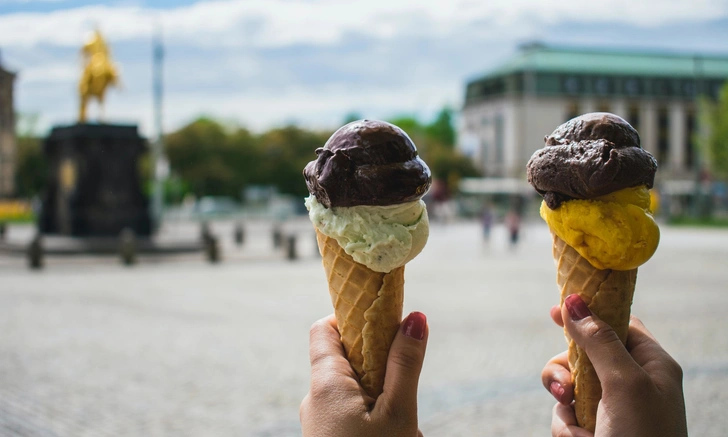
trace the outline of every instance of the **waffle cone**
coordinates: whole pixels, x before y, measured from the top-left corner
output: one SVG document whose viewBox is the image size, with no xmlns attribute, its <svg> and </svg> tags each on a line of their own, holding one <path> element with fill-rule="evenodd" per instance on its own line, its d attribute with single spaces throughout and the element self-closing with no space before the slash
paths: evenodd
<svg viewBox="0 0 728 437">
<path fill-rule="evenodd" d="M 317 230 L 317 240 L 328 283 L 339 331 L 347 358 L 360 379 L 361 385 L 370 396 L 376 398 L 382 393 L 388 353 L 401 322 L 404 294 L 404 266 L 396 268 L 388 273 L 375 272 L 367 267 L 354 261 L 333 238 L 328 237 Z"/>
<path fill-rule="evenodd" d="M 557 282 L 561 291 L 561 305 L 567 296 L 575 293 L 580 295 L 591 311 L 613 328 L 622 342 L 626 342 L 631 308 L 637 273 L 637 269 L 625 271 L 596 269 L 574 249 L 553 233 L 553 255 L 557 269 Z M 595 431 L 597 407 L 601 397 L 601 385 L 593 366 L 583 349 L 577 346 L 565 330 L 565 334 L 568 345 L 568 358 L 574 386 L 574 408 L 579 426 L 593 432 Z"/>
</svg>

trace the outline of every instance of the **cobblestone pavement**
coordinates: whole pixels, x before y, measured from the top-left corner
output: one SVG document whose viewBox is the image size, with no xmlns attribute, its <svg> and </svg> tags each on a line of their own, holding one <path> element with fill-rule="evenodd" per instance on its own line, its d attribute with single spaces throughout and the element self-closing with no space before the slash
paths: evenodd
<svg viewBox="0 0 728 437">
<path fill-rule="evenodd" d="M 45 270 L 30 272 L 21 258 L 0 257 L 0 436 L 221 436 L 299 436 L 298 407 L 308 387 L 308 329 L 313 321 L 332 312 L 311 229 L 299 222 L 299 259 L 293 263 L 271 248 L 270 228 L 264 223 L 249 223 L 243 248 L 232 245 L 230 223 L 213 225 L 224 239 L 222 264 L 210 265 L 197 255 L 158 258 L 144 257 L 132 268 L 122 267 L 114 257 L 49 258 Z M 558 299 L 548 231 L 541 223 L 527 226 L 519 248 L 508 250 L 503 229 L 496 226 L 490 246 L 484 246 L 476 223 L 434 225 L 426 250 L 407 267 L 405 311 L 418 310 L 427 313 L 432 331 L 420 391 L 420 422 L 425 436 L 550 436 L 550 414 L 554 401 L 540 385 L 540 371 L 545 361 L 565 348 L 561 330 L 549 320 L 548 310 Z M 728 241 L 727 231 L 663 228 L 663 239 L 655 257 L 640 269 L 634 310 L 684 368 L 689 425 L 693 437 L 724 437 L 728 435 Z M 190 233 L 196 230 L 179 225 L 171 232 Z M 23 234 L 23 229 L 10 229 L 9 239 Z"/>
</svg>

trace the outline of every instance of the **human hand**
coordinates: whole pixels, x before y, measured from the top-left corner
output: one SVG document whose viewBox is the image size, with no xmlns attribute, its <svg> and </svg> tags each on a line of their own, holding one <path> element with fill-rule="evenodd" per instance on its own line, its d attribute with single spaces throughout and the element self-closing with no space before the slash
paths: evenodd
<svg viewBox="0 0 728 437">
<path fill-rule="evenodd" d="M 338 330 L 335 317 L 331 315 L 316 322 L 310 329 L 311 388 L 300 406 L 300 417 L 304 437 L 368 437 L 372 436 L 405 437 L 423 437 L 418 429 L 417 408 L 417 389 L 428 337 L 428 328 L 425 315 L 414 311 L 403 321 L 390 349 L 388 359 L 383 392 L 376 400 L 366 394 L 345 355 Z"/>
<path fill-rule="evenodd" d="M 553 411 L 551 428 L 553 437 L 687 437 L 687 429 L 681 367 L 659 344 L 638 318 L 631 316 L 626 348 L 621 342 L 612 328 L 593 314 L 577 294 L 566 298 L 561 309 L 557 306 L 551 308 L 551 316 L 558 325 L 564 326 L 574 341 L 585 350 L 593 365 L 602 385 L 602 397 L 597 410 L 596 429 L 594 434 L 578 427 L 572 404 L 573 390 L 566 351 L 548 361 L 542 372 L 542 383 L 558 401 Z"/>
</svg>

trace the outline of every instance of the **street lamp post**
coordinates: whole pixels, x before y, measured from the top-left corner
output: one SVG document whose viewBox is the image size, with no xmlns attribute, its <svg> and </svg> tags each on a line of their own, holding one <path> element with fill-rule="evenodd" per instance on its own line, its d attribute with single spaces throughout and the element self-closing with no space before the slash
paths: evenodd
<svg viewBox="0 0 728 437">
<path fill-rule="evenodd" d="M 161 26 L 157 25 L 153 39 L 153 94 L 154 108 L 155 130 L 156 137 L 152 144 L 152 153 L 154 169 L 154 180 L 152 198 L 152 211 L 155 229 L 158 230 L 161 224 L 163 205 L 163 185 L 169 171 L 168 164 L 163 151 L 163 110 L 162 106 L 163 96 L 163 64 L 164 52 L 162 42 L 162 35 Z"/>
</svg>

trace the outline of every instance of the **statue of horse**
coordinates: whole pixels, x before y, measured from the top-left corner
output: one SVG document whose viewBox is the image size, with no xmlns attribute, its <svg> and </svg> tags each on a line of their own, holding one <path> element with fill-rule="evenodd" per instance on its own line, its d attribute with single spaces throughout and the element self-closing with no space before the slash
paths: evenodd
<svg viewBox="0 0 728 437">
<path fill-rule="evenodd" d="M 82 54 L 84 58 L 85 65 L 79 85 L 80 103 L 79 122 L 86 122 L 87 118 L 87 107 L 89 100 L 93 97 L 97 99 L 100 107 L 100 115 L 99 119 L 103 118 L 103 105 L 105 92 L 107 87 L 117 85 L 119 78 L 115 67 L 111 59 L 109 48 L 98 30 L 95 30 L 91 38 L 82 48 Z"/>
</svg>

